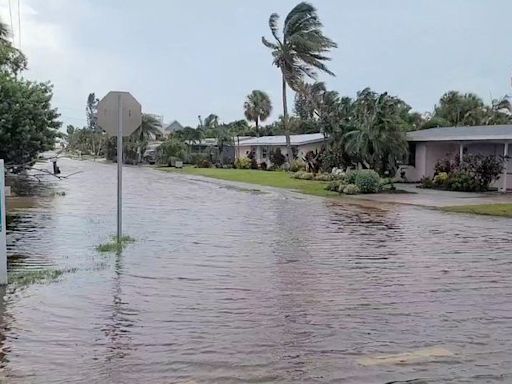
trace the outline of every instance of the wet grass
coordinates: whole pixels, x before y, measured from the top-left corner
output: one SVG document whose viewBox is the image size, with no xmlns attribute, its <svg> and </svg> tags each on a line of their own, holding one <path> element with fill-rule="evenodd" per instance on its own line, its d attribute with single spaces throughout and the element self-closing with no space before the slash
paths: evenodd
<svg viewBox="0 0 512 384">
<path fill-rule="evenodd" d="M 442 207 L 441 210 L 448 212 L 462 213 L 484 215 L 493 216 L 508 217 L 512 217 L 512 204 L 486 204 L 482 205 L 470 205 L 454 206 Z"/>
<path fill-rule="evenodd" d="M 327 182 L 295 179 L 291 178 L 289 173 L 282 171 L 270 171 L 252 170 L 230 169 L 208 168 L 202 168 L 186 167 L 182 169 L 170 168 L 163 168 L 157 168 L 163 171 L 209 177 L 223 180 L 241 182 L 273 187 L 294 190 L 306 194 L 324 197 L 336 197 L 340 195 L 335 192 L 324 190 Z"/>
<path fill-rule="evenodd" d="M 128 245 L 135 242 L 135 239 L 129 236 L 122 236 L 118 242 L 117 237 L 113 236 L 110 242 L 104 243 L 97 246 L 96 250 L 101 253 L 118 253 L 122 251 Z"/>
<path fill-rule="evenodd" d="M 12 272 L 8 273 L 8 281 L 10 285 L 25 286 L 35 284 L 40 284 L 49 283 L 59 279 L 63 274 L 76 272 L 77 268 L 70 268 L 68 269 L 47 269 L 27 270 Z"/>
</svg>

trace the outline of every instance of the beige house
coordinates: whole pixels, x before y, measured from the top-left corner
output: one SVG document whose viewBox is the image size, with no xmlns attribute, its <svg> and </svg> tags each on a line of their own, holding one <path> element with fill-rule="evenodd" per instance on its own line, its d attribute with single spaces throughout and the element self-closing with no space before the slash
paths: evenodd
<svg viewBox="0 0 512 384">
<path fill-rule="evenodd" d="M 455 156 L 469 153 L 486 155 L 505 156 L 505 168 L 503 174 L 494 186 L 503 191 L 512 190 L 512 162 L 509 158 L 509 143 L 512 143 L 512 125 L 496 125 L 492 126 L 452 127 L 437 128 L 408 132 L 407 135 L 410 151 L 409 164 L 401 167 L 399 172 L 403 173 L 408 181 L 418 181 L 423 177 L 434 177 L 434 166 L 437 161 L 444 158 L 454 158 Z"/>
<path fill-rule="evenodd" d="M 264 162 L 269 166 L 272 165 L 270 158 L 270 152 L 279 149 L 283 155 L 287 156 L 286 143 L 286 138 L 283 134 L 278 136 L 266 136 L 255 138 L 245 138 L 239 141 L 235 138 L 235 154 L 236 158 L 248 157 L 253 152 L 258 165 Z M 322 133 L 307 134 L 290 135 L 290 140 L 293 152 L 300 159 L 304 158 L 309 151 L 319 151 L 326 140 Z"/>
</svg>

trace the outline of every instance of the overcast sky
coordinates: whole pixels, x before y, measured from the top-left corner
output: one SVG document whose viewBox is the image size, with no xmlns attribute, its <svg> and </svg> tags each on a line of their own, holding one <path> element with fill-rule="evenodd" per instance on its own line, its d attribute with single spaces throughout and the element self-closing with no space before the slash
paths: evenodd
<svg viewBox="0 0 512 384">
<path fill-rule="evenodd" d="M 279 72 L 271 63 L 271 54 L 261 43 L 261 35 L 270 36 L 267 19 L 272 12 L 278 12 L 283 18 L 298 1 L 280 0 L 198 0 L 174 1 L 164 0 L 21 0 L 21 47 L 28 57 L 30 70 L 24 76 L 39 81 L 51 80 L 55 87 L 54 104 L 58 107 L 65 124 L 85 125 L 84 103 L 89 92 L 102 96 L 109 90 L 128 90 L 141 102 L 144 112 L 162 114 L 166 123 L 176 119 L 184 125 L 197 126 L 197 115 L 218 114 L 222 122 L 243 118 L 242 106 L 245 97 L 253 88 L 268 92 L 274 104 L 273 120 L 281 113 Z M 333 51 L 330 69 L 336 73 L 336 78 L 323 77 L 329 88 L 349 96 L 368 86 L 377 91 L 387 91 L 400 97 L 420 112 L 431 110 L 441 94 L 450 89 L 475 92 L 486 100 L 509 93 L 512 70 L 512 45 L 511 0 L 314 0 L 326 35 L 338 43 L 339 48 Z M 10 0 L 12 6 L 14 38 L 17 46 L 19 38 L 17 0 Z M 1 0 L 0 11 L 3 21 L 10 23 L 9 0 Z"/>
</svg>

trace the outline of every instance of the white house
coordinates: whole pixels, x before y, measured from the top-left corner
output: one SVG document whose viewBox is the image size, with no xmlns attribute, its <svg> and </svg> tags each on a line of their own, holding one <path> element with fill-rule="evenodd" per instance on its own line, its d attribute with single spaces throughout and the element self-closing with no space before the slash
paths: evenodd
<svg viewBox="0 0 512 384">
<path fill-rule="evenodd" d="M 423 177 L 434 177 L 434 166 L 437 161 L 444 158 L 453 158 L 457 155 L 470 153 L 487 155 L 506 156 L 505 167 L 503 174 L 494 186 L 503 191 L 512 189 L 511 167 L 512 163 L 508 157 L 509 149 L 509 143 L 512 143 L 512 125 L 495 125 L 491 126 L 449 127 L 437 128 L 408 132 L 407 137 L 410 151 L 409 164 L 401 167 L 408 181 L 418 181 Z"/>
<path fill-rule="evenodd" d="M 270 166 L 271 165 L 270 156 L 270 152 L 279 149 L 283 155 L 287 156 L 286 143 L 286 138 L 283 134 L 278 136 L 265 136 L 246 139 L 238 142 L 235 137 L 235 146 L 236 158 L 248 157 L 250 153 L 254 153 L 256 160 L 258 164 L 265 162 Z M 322 133 L 307 134 L 290 135 L 290 140 L 292 149 L 298 158 L 303 158 L 310 151 L 320 150 L 326 139 Z"/>
</svg>

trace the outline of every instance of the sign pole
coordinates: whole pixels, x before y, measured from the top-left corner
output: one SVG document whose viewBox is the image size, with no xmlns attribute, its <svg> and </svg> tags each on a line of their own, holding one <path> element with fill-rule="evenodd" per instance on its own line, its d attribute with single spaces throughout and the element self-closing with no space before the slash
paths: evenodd
<svg viewBox="0 0 512 384">
<path fill-rule="evenodd" d="M 5 181 L 4 160 L 0 160 L 0 285 L 6 285 L 8 281 L 7 276 L 7 266 L 6 243 L 6 220 L 5 197 Z"/>
<path fill-rule="evenodd" d="M 118 94 L 118 114 L 117 147 L 117 243 L 121 242 L 122 234 L 122 174 L 123 152 L 123 113 L 122 98 L 121 94 Z"/>
</svg>

